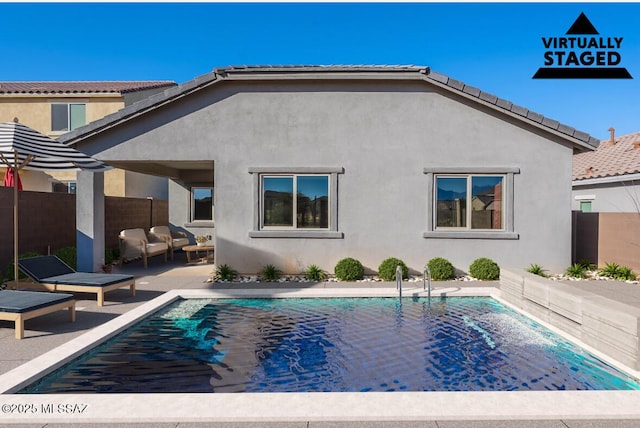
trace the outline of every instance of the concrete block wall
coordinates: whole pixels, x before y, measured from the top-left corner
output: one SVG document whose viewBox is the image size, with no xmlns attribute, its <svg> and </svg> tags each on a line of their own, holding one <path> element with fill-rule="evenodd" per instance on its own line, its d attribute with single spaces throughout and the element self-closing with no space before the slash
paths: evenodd
<svg viewBox="0 0 640 428">
<path fill-rule="evenodd" d="M 74 194 L 25 191 L 20 191 L 19 196 L 19 254 L 30 252 L 45 254 L 63 247 L 76 245 L 76 199 Z M 118 249 L 118 235 L 121 229 L 141 227 L 147 230 L 154 225 L 169 225 L 168 212 L 168 201 L 142 198 L 105 197 L 105 246 Z M 6 267 L 13 257 L 13 189 L 0 186 L 0 281 Z"/>
<path fill-rule="evenodd" d="M 640 309 L 583 290 L 576 286 L 551 280 L 520 270 L 508 270 L 502 269 L 500 278 L 501 298 L 518 308 L 576 338 L 606 355 L 635 370 L 640 370 Z"/>
</svg>

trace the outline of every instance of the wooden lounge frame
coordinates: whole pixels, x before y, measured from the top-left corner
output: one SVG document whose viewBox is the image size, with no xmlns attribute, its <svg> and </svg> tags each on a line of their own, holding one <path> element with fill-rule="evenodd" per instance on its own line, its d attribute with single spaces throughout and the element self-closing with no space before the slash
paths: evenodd
<svg viewBox="0 0 640 428">
<path fill-rule="evenodd" d="M 68 310 L 71 322 L 75 322 L 76 317 L 75 306 L 75 302 L 72 295 L 61 294 L 51 295 L 47 293 L 42 293 L 27 291 L 4 290 L 0 292 L 0 298 L 6 296 L 13 296 L 6 293 L 16 293 L 15 296 L 22 297 L 26 297 L 25 300 L 30 300 L 30 297 L 34 297 L 39 301 L 32 306 L 26 305 L 10 308 L 12 309 L 4 308 L 0 303 L 0 320 L 11 321 L 15 322 L 15 338 L 19 340 L 24 338 L 24 321 L 64 309 Z"/>
<path fill-rule="evenodd" d="M 129 275 L 94 273 L 76 272 L 55 256 L 40 256 L 18 260 L 20 268 L 32 281 L 18 283 L 21 288 L 25 288 L 50 291 L 93 293 L 97 295 L 97 306 L 103 306 L 106 292 L 122 288 L 129 287 L 131 295 L 135 297 L 135 278 Z"/>
</svg>

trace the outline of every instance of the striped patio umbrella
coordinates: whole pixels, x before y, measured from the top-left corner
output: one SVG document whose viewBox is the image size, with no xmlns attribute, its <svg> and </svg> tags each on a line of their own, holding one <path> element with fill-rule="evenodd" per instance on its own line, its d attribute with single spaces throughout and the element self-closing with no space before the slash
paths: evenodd
<svg viewBox="0 0 640 428">
<path fill-rule="evenodd" d="M 86 170 L 99 172 L 111 169 L 108 165 L 46 136 L 31 128 L 20 123 L 14 118 L 14 122 L 0 123 L 0 161 L 13 171 L 16 176 L 21 169 L 46 170 Z M 18 180 L 14 180 L 14 281 L 18 284 Z"/>
</svg>

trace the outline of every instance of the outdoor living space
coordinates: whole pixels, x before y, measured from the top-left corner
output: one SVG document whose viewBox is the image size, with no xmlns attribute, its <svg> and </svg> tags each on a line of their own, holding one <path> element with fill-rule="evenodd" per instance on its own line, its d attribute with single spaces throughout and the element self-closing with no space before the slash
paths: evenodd
<svg viewBox="0 0 640 428">
<path fill-rule="evenodd" d="M 153 426 L 286 427 L 412 427 L 417 426 L 450 427 L 619 427 L 634 426 L 640 418 L 636 407 L 638 393 L 631 391 L 557 392 L 541 393 L 514 392 L 492 393 L 457 392 L 334 394 L 215 394 L 182 396 L 168 393 L 164 398 L 140 395 L 64 395 L 64 403 L 77 402 L 87 406 L 87 415 L 57 415 L 55 422 L 81 425 L 86 423 L 122 426 L 136 421 L 139 427 Z M 132 319 L 153 304 L 160 304 L 173 296 L 198 296 L 209 295 L 232 296 L 289 294 L 293 296 L 312 295 L 380 295 L 397 296 L 396 284 L 391 282 L 336 282 L 228 283 L 210 282 L 214 265 L 202 263 L 187 266 L 185 253 L 177 253 L 174 261 L 150 260 L 147 270 L 140 259 L 117 267 L 114 272 L 135 275 L 137 285 L 137 296 L 130 296 L 126 289 L 115 290 L 106 305 L 100 308 L 91 296 L 77 295 L 77 322 L 72 324 L 66 321 L 64 312 L 27 321 L 25 340 L 15 341 L 11 325 L 1 325 L 0 347 L 4 350 L 0 363 L 0 376 L 60 346 L 61 356 L 81 336 L 95 328 L 92 340 L 104 331 L 106 323 L 122 315 L 121 322 Z M 592 293 L 635 308 L 640 312 L 640 287 L 636 284 L 612 281 L 582 281 L 559 284 L 559 287 L 579 287 L 576 296 Z M 433 295 L 490 295 L 501 299 L 502 281 L 449 281 L 432 283 Z M 403 283 L 404 296 L 425 295 L 422 282 Z M 2 403 L 20 403 L 22 395 L 0 395 Z M 52 402 L 61 396 L 32 396 L 28 400 Z M 508 272 L 508 279 L 513 281 L 515 274 Z M 24 417 L 20 423 L 30 423 Z M 178 408 L 171 403 L 181 403 Z"/>
</svg>

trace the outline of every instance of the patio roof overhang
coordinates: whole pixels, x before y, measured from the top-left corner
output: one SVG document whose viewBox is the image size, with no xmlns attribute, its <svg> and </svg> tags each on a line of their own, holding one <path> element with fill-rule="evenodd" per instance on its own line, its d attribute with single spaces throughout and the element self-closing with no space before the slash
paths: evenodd
<svg viewBox="0 0 640 428">
<path fill-rule="evenodd" d="M 109 161 L 109 165 L 117 168 L 140 173 L 169 178 L 179 182 L 192 184 L 203 183 L 213 183 L 214 162 L 206 160 L 191 161 L 165 160 L 132 160 L 130 161 Z"/>
</svg>

